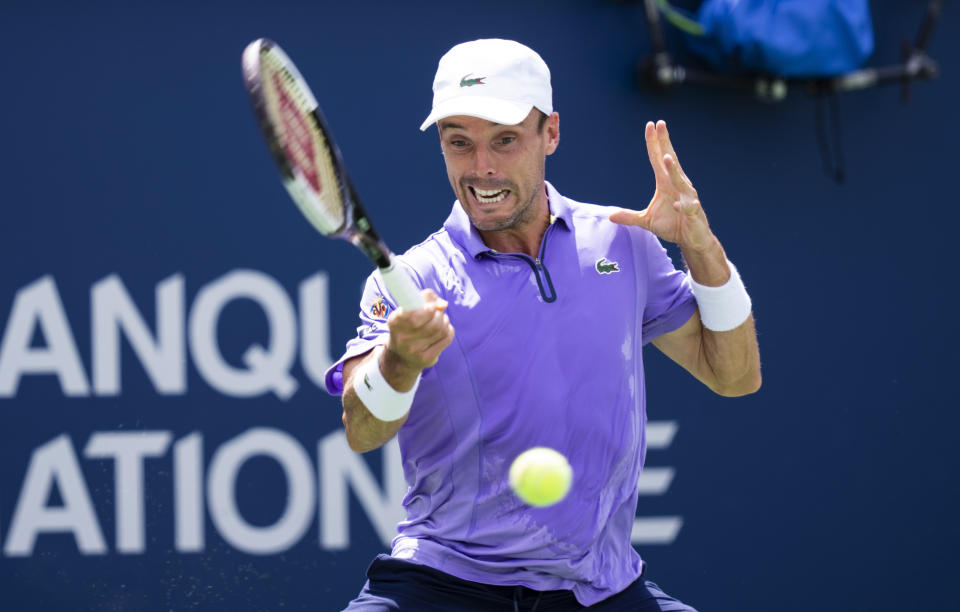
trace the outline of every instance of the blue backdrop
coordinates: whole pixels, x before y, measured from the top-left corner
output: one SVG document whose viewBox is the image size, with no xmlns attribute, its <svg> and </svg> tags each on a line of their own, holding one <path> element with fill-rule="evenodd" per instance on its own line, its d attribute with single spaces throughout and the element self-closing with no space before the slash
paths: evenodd
<svg viewBox="0 0 960 612">
<path fill-rule="evenodd" d="M 575 199 L 643 208 L 654 189 L 641 135 L 644 121 L 664 117 L 716 231 L 744 276 L 754 301 L 764 363 L 764 389 L 735 401 L 715 396 L 653 351 L 648 356 L 649 410 L 653 434 L 634 537 L 655 581 L 703 611 L 956 609 L 957 466 L 953 444 L 960 421 L 951 381 L 957 368 L 951 240 L 958 218 L 955 202 L 959 34 L 951 4 L 931 45 L 944 76 L 913 88 L 910 105 L 901 104 L 895 87 L 840 96 L 849 181 L 838 187 L 821 172 L 812 101 L 800 94 L 772 106 L 735 93 L 689 87 L 660 97 L 635 86 L 633 63 L 650 49 L 641 10 L 634 4 L 596 1 L 448 3 L 424 2 L 3 3 L 0 112 L 0 219 L 0 607 L 4 610 L 338 610 L 360 589 L 368 560 L 387 546 L 401 494 L 394 446 L 360 457 L 345 450 L 338 401 L 321 390 L 318 376 L 353 333 L 360 288 L 370 265 L 348 246 L 318 238 L 286 198 L 260 139 L 240 78 L 240 52 L 254 37 L 273 37 L 296 60 L 320 99 L 361 194 L 389 243 L 401 251 L 440 226 L 452 201 L 435 134 L 416 131 L 428 111 L 436 59 L 456 42 L 482 37 L 516 38 L 539 50 L 552 69 L 563 140 L 546 173 L 559 190 Z M 876 64 L 898 60 L 899 40 L 913 36 L 922 3 L 875 3 Z"/>
</svg>

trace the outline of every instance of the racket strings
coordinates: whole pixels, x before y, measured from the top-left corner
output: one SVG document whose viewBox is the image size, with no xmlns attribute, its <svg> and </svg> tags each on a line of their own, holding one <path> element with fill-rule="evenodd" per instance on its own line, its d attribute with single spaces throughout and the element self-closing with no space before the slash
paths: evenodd
<svg viewBox="0 0 960 612">
<path fill-rule="evenodd" d="M 296 203 L 318 230 L 327 235 L 335 234 L 345 224 L 345 204 L 331 146 L 313 115 L 316 105 L 311 95 L 287 67 L 284 60 L 268 50 L 261 54 L 262 81 L 267 114 L 290 166 L 293 177 L 286 185 Z"/>
</svg>

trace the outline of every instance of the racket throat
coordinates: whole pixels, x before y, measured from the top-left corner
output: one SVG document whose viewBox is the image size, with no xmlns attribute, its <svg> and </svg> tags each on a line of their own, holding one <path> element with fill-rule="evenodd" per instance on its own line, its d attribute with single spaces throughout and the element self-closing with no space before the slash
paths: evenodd
<svg viewBox="0 0 960 612">
<path fill-rule="evenodd" d="M 350 242 L 363 251 L 366 256 L 379 268 L 388 268 L 391 264 L 390 251 L 383 241 L 378 236 L 357 232 L 350 237 Z"/>
</svg>

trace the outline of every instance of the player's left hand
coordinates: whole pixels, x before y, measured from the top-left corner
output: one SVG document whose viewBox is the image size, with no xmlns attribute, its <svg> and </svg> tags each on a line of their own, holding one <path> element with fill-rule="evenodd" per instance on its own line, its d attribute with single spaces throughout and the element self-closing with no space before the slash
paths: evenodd
<svg viewBox="0 0 960 612">
<path fill-rule="evenodd" d="M 670 140 L 665 121 L 660 120 L 655 124 L 649 121 L 645 127 L 646 146 L 650 162 L 653 168 L 656 184 L 655 192 L 646 209 L 639 211 L 624 209 L 611 214 L 610 220 L 619 224 L 640 226 L 652 232 L 660 238 L 677 244 L 685 250 L 704 251 L 711 248 L 717 241 L 710 229 L 696 191 L 680 165 Z"/>
</svg>

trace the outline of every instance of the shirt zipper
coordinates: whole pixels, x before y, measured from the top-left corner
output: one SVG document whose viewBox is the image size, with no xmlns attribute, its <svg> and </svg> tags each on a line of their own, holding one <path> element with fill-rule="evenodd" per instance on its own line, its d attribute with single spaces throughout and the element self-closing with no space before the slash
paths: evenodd
<svg viewBox="0 0 960 612">
<path fill-rule="evenodd" d="M 555 224 L 555 218 L 553 218 L 542 238 L 539 252 L 537 258 L 533 258 L 525 254 L 515 253 L 499 253 L 492 250 L 486 252 L 493 257 L 509 257 L 522 259 L 530 266 L 534 273 L 537 283 L 539 291 L 545 303 L 551 303 L 557 300 L 557 293 L 552 282 L 549 272 L 543 262 L 545 258 L 545 250 L 548 236 Z M 547 284 L 545 290 L 544 280 Z"/>
</svg>

